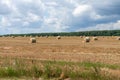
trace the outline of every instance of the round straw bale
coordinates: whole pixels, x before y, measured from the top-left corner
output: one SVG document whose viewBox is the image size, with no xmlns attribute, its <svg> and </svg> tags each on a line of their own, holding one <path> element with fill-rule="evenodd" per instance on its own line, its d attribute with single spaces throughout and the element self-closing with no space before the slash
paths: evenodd
<svg viewBox="0 0 120 80">
<path fill-rule="evenodd" d="M 90 37 L 85 37 L 84 40 L 84 42 L 90 42 Z"/>
<path fill-rule="evenodd" d="M 61 36 L 57 36 L 58 41 L 60 38 L 61 40 Z"/>
<path fill-rule="evenodd" d="M 95 41 L 99 39 L 97 37 L 93 37 L 94 42 Z"/>
<path fill-rule="evenodd" d="M 30 43 L 36 43 L 36 38 L 30 38 Z"/>
</svg>

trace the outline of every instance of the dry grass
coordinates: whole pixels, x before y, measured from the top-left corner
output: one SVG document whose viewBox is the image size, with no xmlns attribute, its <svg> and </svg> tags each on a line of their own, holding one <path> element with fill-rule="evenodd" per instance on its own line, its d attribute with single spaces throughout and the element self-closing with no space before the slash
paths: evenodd
<svg viewBox="0 0 120 80">
<path fill-rule="evenodd" d="M 99 63 L 87 62 L 73 62 L 59 61 L 53 60 L 55 61 L 41 60 L 31 59 L 21 58 L 17 58 L 5 57 L 7 58 L 0 57 L 1 64 L 0 65 L 0 78 L 14 78 L 12 77 L 19 78 L 26 78 L 24 77 L 33 78 L 43 78 L 42 80 L 50 79 L 54 80 L 63 80 L 67 78 L 73 79 L 76 80 L 82 79 L 83 80 L 107 80 L 118 80 L 120 79 L 119 75 L 120 65 L 115 65 Z"/>
<path fill-rule="evenodd" d="M 8 57 L 13 58 L 17 58 L 37 60 L 48 60 L 63 61 L 80 62 L 90 62 L 94 63 L 98 62 L 106 64 L 111 64 L 116 65 L 120 64 L 120 41 L 115 39 L 117 38 L 117 36 L 115 37 L 97 37 L 100 39 L 97 41 L 92 41 L 89 43 L 85 43 L 87 44 L 82 43 L 82 42 L 84 38 L 76 37 L 62 37 L 62 39 L 60 40 L 56 40 L 56 37 L 51 37 L 47 38 L 41 37 L 37 37 L 37 43 L 35 44 L 30 44 L 28 43 L 29 39 L 29 37 L 18 37 L 14 38 L 6 37 L 1 37 L 0 40 L 0 57 L 3 58 L 1 61 L 0 59 L 0 64 L 3 64 L 4 62 L 4 60 L 2 60 Z M 116 76 L 120 70 L 119 68 L 117 71 L 109 68 L 110 74 L 114 74 L 115 72 Z M 28 64 L 30 63 L 25 63 Z M 6 60 L 5 61 L 6 63 Z"/>
</svg>

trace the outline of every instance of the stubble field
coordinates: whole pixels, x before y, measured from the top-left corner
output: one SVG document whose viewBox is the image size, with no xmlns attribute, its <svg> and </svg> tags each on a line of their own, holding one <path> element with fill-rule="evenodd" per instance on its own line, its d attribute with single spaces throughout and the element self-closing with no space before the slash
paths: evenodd
<svg viewBox="0 0 120 80">
<path fill-rule="evenodd" d="M 117 38 L 116 36 L 112 37 L 104 37 L 102 36 L 97 38 L 99 39 L 96 41 L 93 40 L 92 37 L 90 43 L 85 43 L 83 42 L 84 38 L 78 37 L 62 37 L 61 39 L 57 40 L 56 37 L 47 37 L 49 38 L 43 37 L 36 37 L 37 43 L 29 43 L 30 39 L 30 37 L 14 37 L 16 38 L 8 37 L 1 37 L 0 40 L 0 60 L 1 58 L 0 64 L 2 65 L 5 61 L 6 58 L 15 59 L 35 60 L 50 61 L 60 61 L 73 62 L 77 63 L 78 62 L 83 63 L 81 62 L 99 63 L 111 65 L 117 65 L 119 68 L 115 69 L 116 70 L 111 71 L 119 77 L 118 75 L 120 72 L 120 42 Z"/>
<path fill-rule="evenodd" d="M 43 60 L 57 60 L 74 61 L 90 61 L 101 62 L 113 64 L 120 64 L 120 41 L 115 37 L 99 37 L 97 41 L 92 40 L 92 37 L 90 43 L 84 43 L 83 40 L 85 39 L 78 37 L 62 37 L 62 39 L 58 40 L 54 37 L 48 37 L 50 38 L 40 37 L 35 39 L 37 39 L 37 43 L 31 44 L 29 43 L 30 39 L 29 37 L 19 37 L 13 38 L 8 37 L 4 38 L 0 38 L 0 56 L 3 57 L 7 56 L 14 57 L 31 58 L 33 58 Z"/>
</svg>

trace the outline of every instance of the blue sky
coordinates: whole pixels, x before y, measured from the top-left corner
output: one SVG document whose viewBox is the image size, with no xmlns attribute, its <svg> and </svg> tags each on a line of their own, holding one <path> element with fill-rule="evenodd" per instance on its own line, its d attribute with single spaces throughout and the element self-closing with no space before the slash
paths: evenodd
<svg viewBox="0 0 120 80">
<path fill-rule="evenodd" d="M 65 32 L 78 31 L 97 30 L 107 30 L 120 29 L 120 0 L 0 0 L 0 34 L 5 34 L 24 33 L 32 33 L 51 32 Z"/>
</svg>

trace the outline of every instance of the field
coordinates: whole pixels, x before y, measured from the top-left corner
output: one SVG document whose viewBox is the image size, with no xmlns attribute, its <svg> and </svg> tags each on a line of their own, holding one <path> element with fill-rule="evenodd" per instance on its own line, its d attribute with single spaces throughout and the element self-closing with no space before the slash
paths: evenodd
<svg viewBox="0 0 120 80">
<path fill-rule="evenodd" d="M 9 69 L 13 72 L 11 73 L 3 73 L 5 74 L 0 73 L 0 76 L 1 78 L 6 77 L 19 77 L 27 77 L 25 76 L 32 78 L 30 77 L 35 77 L 34 72 L 33 70 L 33 73 L 30 73 L 34 75 L 26 75 L 25 74 L 27 74 L 27 70 L 24 69 L 24 74 L 16 75 L 8 75 L 13 73 L 17 74 L 18 68 L 21 69 L 26 68 L 30 68 L 29 70 L 33 69 L 38 70 L 38 68 L 39 66 L 41 70 L 41 66 L 42 64 L 42 70 L 40 74 L 37 74 L 37 77 L 42 77 L 44 76 L 44 78 L 51 79 L 51 78 L 57 80 L 55 79 L 61 78 L 60 80 L 64 80 L 61 77 L 62 75 L 63 74 L 68 76 L 64 78 L 75 80 L 119 80 L 120 78 L 119 73 L 120 75 L 120 40 L 117 40 L 117 36 L 112 37 L 108 37 L 100 36 L 97 41 L 92 40 L 92 36 L 90 43 L 85 43 L 83 42 L 83 38 L 79 37 L 62 37 L 61 39 L 57 40 L 56 37 L 47 37 L 49 38 L 43 37 L 36 37 L 37 41 L 37 43 L 29 43 L 29 41 L 30 37 L 14 37 L 16 38 L 8 37 L 0 37 L 0 64 L 1 68 L 0 71 L 4 71 L 2 72 L 9 70 Z M 55 76 L 51 75 L 48 76 L 48 74 L 50 74 L 53 72 L 57 72 L 53 74 Z M 70 72 L 69 71 L 74 72 L 70 74 L 67 74 Z M 47 71 L 45 73 L 45 70 L 47 67 Z M 21 64 L 21 65 L 19 65 L 17 65 L 17 63 Z M 4 70 L 5 67 L 7 67 L 7 70 L 6 69 Z M 22 64 L 23 65 L 24 65 L 22 68 L 21 67 Z M 66 66 L 67 68 L 68 71 L 66 71 Z M 52 71 L 51 69 L 56 69 Z M 18 66 L 16 68 L 15 64 L 16 65 Z M 55 68 L 52 67 L 57 67 L 57 69 Z M 46 78 L 45 76 L 47 74 L 47 76 Z M 92 74 L 93 72 L 93 75 L 89 75 Z M 45 69 L 43 69 L 44 66 Z M 64 73 L 67 72 L 69 72 L 68 73 Z M 106 74 L 107 71 L 107 76 Z M 34 68 L 33 67 L 34 64 Z M 37 69 L 36 67 L 37 65 Z"/>
</svg>

